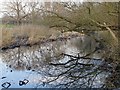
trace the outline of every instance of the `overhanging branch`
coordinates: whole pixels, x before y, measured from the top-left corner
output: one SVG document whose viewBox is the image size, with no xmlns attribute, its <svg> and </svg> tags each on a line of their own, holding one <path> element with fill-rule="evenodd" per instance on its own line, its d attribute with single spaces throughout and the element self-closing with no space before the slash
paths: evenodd
<svg viewBox="0 0 120 90">
<path fill-rule="evenodd" d="M 100 24 L 100 23 L 92 19 L 90 19 L 92 22 L 98 25 L 98 27 L 105 28 L 108 30 L 114 39 L 114 40 L 118 42 L 118 39 L 114 33 L 109 27 L 109 25 L 107 25 L 104 21 L 104 24 Z"/>
</svg>

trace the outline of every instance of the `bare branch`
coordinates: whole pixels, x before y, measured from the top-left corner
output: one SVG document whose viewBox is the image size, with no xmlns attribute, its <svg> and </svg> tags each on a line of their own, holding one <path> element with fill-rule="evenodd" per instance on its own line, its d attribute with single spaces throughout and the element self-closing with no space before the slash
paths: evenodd
<svg viewBox="0 0 120 90">
<path fill-rule="evenodd" d="M 109 25 L 107 25 L 104 21 L 104 24 L 100 24 L 100 23 L 92 19 L 90 19 L 90 20 L 98 25 L 98 27 L 103 27 L 107 29 L 111 34 L 116 41 L 118 42 L 118 38 L 116 37 L 114 33 L 109 27 Z"/>
</svg>

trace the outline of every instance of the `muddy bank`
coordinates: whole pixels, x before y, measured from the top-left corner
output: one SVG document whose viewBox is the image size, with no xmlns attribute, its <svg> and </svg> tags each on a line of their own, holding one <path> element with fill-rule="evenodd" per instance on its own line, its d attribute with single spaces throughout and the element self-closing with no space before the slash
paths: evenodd
<svg viewBox="0 0 120 90">
<path fill-rule="evenodd" d="M 20 36 L 14 37 L 15 39 L 15 41 L 8 45 L 0 47 L 1 50 L 13 49 L 17 47 L 25 46 L 29 46 L 30 47 L 34 45 L 38 45 L 44 43 L 52 42 L 60 40 L 61 41 L 73 38 L 77 37 L 81 37 L 83 35 L 81 33 L 73 32 L 66 32 L 62 34 L 61 35 L 56 37 L 57 36 L 52 36 L 52 35 L 48 38 L 43 38 L 41 39 L 37 42 L 29 42 L 29 37 L 27 36 Z"/>
</svg>

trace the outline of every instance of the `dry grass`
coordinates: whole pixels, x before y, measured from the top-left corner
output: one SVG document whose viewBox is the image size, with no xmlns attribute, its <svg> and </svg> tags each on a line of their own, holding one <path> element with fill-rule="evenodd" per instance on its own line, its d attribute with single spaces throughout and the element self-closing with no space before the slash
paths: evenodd
<svg viewBox="0 0 120 90">
<path fill-rule="evenodd" d="M 0 29 L 0 46 L 2 46 L 2 29 Z"/>
<path fill-rule="evenodd" d="M 59 36 L 60 34 L 60 32 L 56 30 L 48 28 L 49 27 L 34 25 L 22 25 L 20 26 L 16 26 L 12 28 L 7 28 L 3 27 L 0 31 L 1 34 L 0 39 L 0 46 L 5 46 L 11 44 L 13 41 L 14 43 L 15 38 L 13 37 L 18 36 L 28 36 L 29 38 L 29 42 L 32 43 L 37 42 L 42 39 L 44 38 L 48 38 L 52 35 L 56 35 Z"/>
</svg>

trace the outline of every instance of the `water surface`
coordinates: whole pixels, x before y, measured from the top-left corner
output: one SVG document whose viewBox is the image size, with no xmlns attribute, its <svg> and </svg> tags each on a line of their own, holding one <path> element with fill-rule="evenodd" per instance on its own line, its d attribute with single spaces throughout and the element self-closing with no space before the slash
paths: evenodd
<svg viewBox="0 0 120 90">
<path fill-rule="evenodd" d="M 5 50 L 7 51 L 2 51 L 2 56 L 0 59 L 0 88 L 4 88 L 3 87 L 2 85 L 7 82 L 10 83 L 9 89 L 10 88 L 36 88 L 43 87 L 41 88 L 50 87 L 56 87 L 54 86 L 62 87 L 69 82 L 73 81 L 75 81 L 67 86 L 70 87 L 79 87 L 80 85 L 83 87 L 100 87 L 103 85 L 104 85 L 105 78 L 108 76 L 108 72 L 96 70 L 99 68 L 97 67 L 101 65 L 104 63 L 102 59 L 102 52 L 100 53 L 96 52 L 90 55 L 89 57 L 91 58 L 95 58 L 96 60 L 92 59 L 78 59 L 78 63 L 89 64 L 94 64 L 94 66 L 89 66 L 91 67 L 76 64 L 77 65 L 72 68 L 74 69 L 69 70 L 75 63 L 76 59 L 76 58 L 71 57 L 64 55 L 63 54 L 63 53 L 69 55 L 79 57 L 85 56 L 87 54 L 94 51 L 97 45 L 97 43 L 92 38 L 85 36 L 80 36 L 82 37 L 78 37 L 67 40 L 59 40 L 57 41 L 44 43 L 40 45 L 35 45 L 31 47 L 22 47 L 13 49 Z M 51 63 L 65 63 L 70 60 L 73 60 L 71 59 L 75 59 L 75 61 L 73 61 L 63 66 L 64 65 L 53 66 L 49 64 Z M 20 81 L 24 81 L 24 79 L 28 80 L 28 82 L 27 84 L 19 85 Z M 85 76 L 87 77 L 79 78 L 79 80 L 75 79 L 73 79 L 73 76 Z M 55 80 L 56 76 L 58 75 L 61 74 L 58 79 Z M 71 67 L 69 68 L 65 68 L 66 66 L 70 66 L 71 64 Z M 88 73 L 90 73 L 91 71 L 91 74 L 87 76 L 85 75 Z M 48 82 L 52 80 L 54 80 L 55 81 L 52 82 Z M 60 73 L 65 72 L 67 73 L 62 74 Z M 4 85 L 5 87 L 8 85 Z M 98 59 L 100 59 L 102 60 L 97 60 Z M 67 71 L 68 69 L 68 72 L 65 71 Z"/>
</svg>

